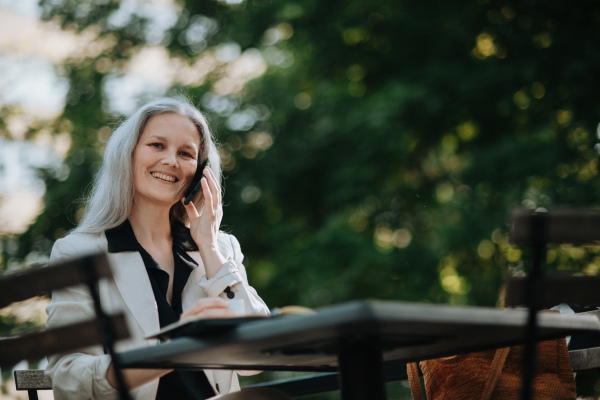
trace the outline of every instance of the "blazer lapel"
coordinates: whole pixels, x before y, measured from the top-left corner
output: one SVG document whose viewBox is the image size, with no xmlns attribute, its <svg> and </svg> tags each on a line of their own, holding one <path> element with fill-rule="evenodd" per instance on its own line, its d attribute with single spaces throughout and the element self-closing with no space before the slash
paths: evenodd
<svg viewBox="0 0 600 400">
<path fill-rule="evenodd" d="M 151 285 L 141 255 L 137 252 L 120 252 L 118 253 L 108 253 L 107 256 L 113 268 L 115 282 L 127 307 L 140 326 L 146 336 L 153 334 L 159 331 L 160 327 L 156 303 Z"/>
</svg>

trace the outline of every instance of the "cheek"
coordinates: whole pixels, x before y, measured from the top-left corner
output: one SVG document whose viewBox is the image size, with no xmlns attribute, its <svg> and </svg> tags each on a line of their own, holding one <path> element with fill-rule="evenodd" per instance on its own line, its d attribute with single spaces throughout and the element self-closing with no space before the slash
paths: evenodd
<svg viewBox="0 0 600 400">
<path fill-rule="evenodd" d="M 146 173 L 146 169 L 148 161 L 148 157 L 144 152 L 140 150 L 136 150 L 133 155 L 132 160 L 132 168 L 133 174 L 134 184 L 136 184 L 144 178 Z"/>
<path fill-rule="evenodd" d="M 132 159 L 133 165 L 134 170 L 142 170 L 145 168 L 150 168 L 158 162 L 158 158 L 154 152 L 143 147 L 136 150 L 133 155 Z"/>
<path fill-rule="evenodd" d="M 190 164 L 192 163 L 189 164 L 182 167 L 184 174 L 184 175 L 188 180 L 192 180 L 197 170 L 197 167 L 199 167 L 195 164 Z"/>
<path fill-rule="evenodd" d="M 135 188 L 139 189 L 142 185 L 142 181 L 144 177 L 144 176 L 141 170 L 134 163 L 133 174 L 133 183 Z"/>
</svg>

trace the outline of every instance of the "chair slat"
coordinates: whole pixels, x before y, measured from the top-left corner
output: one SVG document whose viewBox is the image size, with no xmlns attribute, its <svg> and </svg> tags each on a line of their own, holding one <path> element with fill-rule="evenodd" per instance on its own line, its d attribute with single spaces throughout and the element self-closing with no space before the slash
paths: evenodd
<svg viewBox="0 0 600 400">
<path fill-rule="evenodd" d="M 0 359 L 0 367 L 9 367 L 16 364 L 23 359 L 39 359 L 45 356 L 94 345 L 102 342 L 101 338 L 98 332 L 97 320 L 90 320 L 23 335 L 18 337 L 0 338 L 0 353 L 2 356 Z M 108 317 L 115 331 L 116 339 L 122 339 L 127 338 L 129 334 L 123 313 Z"/>
<path fill-rule="evenodd" d="M 600 277 L 596 276 L 581 276 L 565 275 L 567 276 L 556 275 L 543 277 L 543 292 L 541 296 L 541 308 L 550 308 L 564 302 L 578 304 L 593 306 L 600 306 Z M 523 306 L 526 302 L 526 286 L 527 282 L 525 277 L 512 277 L 507 280 L 505 299 L 505 306 L 512 307 Z"/>
<path fill-rule="evenodd" d="M 532 210 L 518 208 L 512 211 L 510 218 L 510 238 L 511 242 L 518 245 L 531 244 L 534 240 L 539 238 L 534 238 L 534 219 L 539 217 L 543 218 L 542 222 L 545 227 L 543 234 L 544 243 L 556 243 L 589 244 L 600 240 L 600 210 L 594 209 L 571 209 L 573 208 L 554 209 L 541 213 L 536 213 Z"/>
<path fill-rule="evenodd" d="M 593 348 L 584 349 L 580 350 L 573 350 L 569 352 L 569 358 L 570 356 L 572 366 L 574 371 L 578 371 L 594 369 L 600 369 L 600 347 L 595 347 Z"/>
<path fill-rule="evenodd" d="M 95 274 L 98 279 L 113 276 L 106 256 L 104 253 L 98 253 L 46 266 L 32 268 L 19 272 L 0 277 L 0 308 L 6 307 L 12 303 L 28 299 L 46 293 L 50 291 L 81 284 L 86 282 L 86 275 L 84 269 L 93 268 Z"/>
</svg>

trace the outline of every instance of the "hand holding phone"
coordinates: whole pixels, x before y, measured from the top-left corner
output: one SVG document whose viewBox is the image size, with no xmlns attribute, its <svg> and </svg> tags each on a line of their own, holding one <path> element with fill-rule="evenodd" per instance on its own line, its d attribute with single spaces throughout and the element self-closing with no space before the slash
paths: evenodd
<svg viewBox="0 0 600 400">
<path fill-rule="evenodd" d="M 203 172 L 205 167 L 208 165 L 208 160 L 205 160 L 202 164 L 197 170 L 187 193 L 186 193 L 184 201 L 184 205 L 188 205 L 194 197 L 201 187 L 201 181 L 204 176 Z"/>
</svg>

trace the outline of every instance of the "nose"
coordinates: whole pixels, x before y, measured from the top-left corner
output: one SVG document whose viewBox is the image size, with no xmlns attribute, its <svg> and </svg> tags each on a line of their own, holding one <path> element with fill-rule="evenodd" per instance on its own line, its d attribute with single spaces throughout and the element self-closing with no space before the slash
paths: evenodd
<svg viewBox="0 0 600 400">
<path fill-rule="evenodd" d="M 161 161 L 162 164 L 168 166 L 177 166 L 178 164 L 177 158 L 175 152 L 166 152 L 163 157 Z"/>
</svg>

